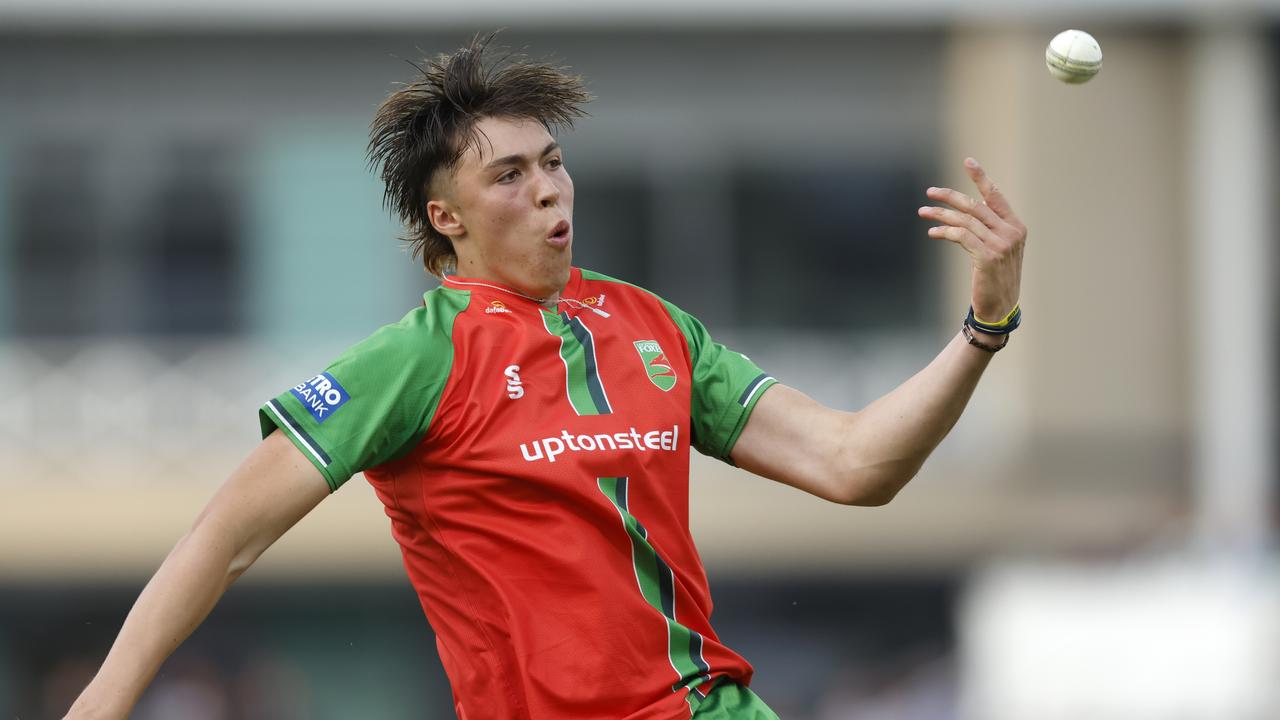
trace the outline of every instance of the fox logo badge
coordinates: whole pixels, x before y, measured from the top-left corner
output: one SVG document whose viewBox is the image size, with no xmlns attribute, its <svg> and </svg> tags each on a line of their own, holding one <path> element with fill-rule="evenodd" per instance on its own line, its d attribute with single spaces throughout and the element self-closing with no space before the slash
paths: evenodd
<svg viewBox="0 0 1280 720">
<path fill-rule="evenodd" d="M 669 391 L 676 385 L 677 377 L 671 364 L 659 344 L 653 340 L 634 341 L 634 343 L 650 380 L 660 389 L 664 391 Z"/>
</svg>

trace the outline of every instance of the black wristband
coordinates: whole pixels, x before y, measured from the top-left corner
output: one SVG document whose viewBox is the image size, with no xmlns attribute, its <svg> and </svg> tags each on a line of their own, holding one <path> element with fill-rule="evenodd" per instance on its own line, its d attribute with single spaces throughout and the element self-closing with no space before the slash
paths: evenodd
<svg viewBox="0 0 1280 720">
<path fill-rule="evenodd" d="M 982 322 L 976 318 L 972 306 L 970 306 L 963 325 L 988 334 L 1007 335 L 1020 326 L 1022 312 L 1019 304 L 1013 311 L 1006 322 L 1000 325 L 995 325 Z"/>
</svg>

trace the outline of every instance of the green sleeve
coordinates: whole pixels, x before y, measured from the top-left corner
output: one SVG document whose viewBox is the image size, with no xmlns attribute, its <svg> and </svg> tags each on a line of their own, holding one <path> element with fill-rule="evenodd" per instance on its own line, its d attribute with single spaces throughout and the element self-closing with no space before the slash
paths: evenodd
<svg viewBox="0 0 1280 720">
<path fill-rule="evenodd" d="M 731 452 L 759 398 L 776 381 L 745 356 L 714 342 L 701 322 L 668 301 L 662 301 L 673 320 L 685 336 L 691 357 L 692 372 L 691 420 L 693 445 L 702 453 L 729 462 Z"/>
<path fill-rule="evenodd" d="M 268 401 L 258 410 L 263 438 L 279 427 L 323 475 L 333 491 L 354 474 L 404 455 L 422 441 L 437 407 L 453 361 L 452 328 L 454 319 L 466 306 L 470 293 L 439 289 L 428 293 L 424 307 L 413 310 L 398 323 L 385 326 L 366 339 L 347 349 L 328 368 Z"/>
</svg>

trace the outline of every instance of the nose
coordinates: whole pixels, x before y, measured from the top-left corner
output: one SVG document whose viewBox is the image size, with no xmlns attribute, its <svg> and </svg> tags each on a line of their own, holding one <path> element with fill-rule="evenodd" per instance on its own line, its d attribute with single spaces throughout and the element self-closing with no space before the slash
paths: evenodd
<svg viewBox="0 0 1280 720">
<path fill-rule="evenodd" d="M 540 170 L 537 176 L 537 181 L 535 185 L 535 200 L 539 207 L 547 208 L 556 206 L 560 198 L 560 189 L 549 175 L 545 172 Z"/>
</svg>

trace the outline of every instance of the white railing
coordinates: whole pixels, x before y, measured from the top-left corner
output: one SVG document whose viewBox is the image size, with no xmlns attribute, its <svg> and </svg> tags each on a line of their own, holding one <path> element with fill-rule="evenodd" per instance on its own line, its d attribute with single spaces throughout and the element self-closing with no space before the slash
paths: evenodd
<svg viewBox="0 0 1280 720">
<path fill-rule="evenodd" d="M 0 393 L 0 483 L 74 483 L 135 485 L 220 480 L 259 439 L 257 409 L 264 401 L 323 368 L 342 348 L 290 347 L 284 352 L 251 342 L 220 339 L 130 341 L 113 339 L 95 342 L 33 341 L 0 343 Z M 852 409 L 872 400 L 924 365 L 936 351 L 926 337 L 871 342 L 798 335 L 756 334 L 728 338 L 729 345 L 743 350 L 772 374 L 827 403 Z"/>
</svg>

